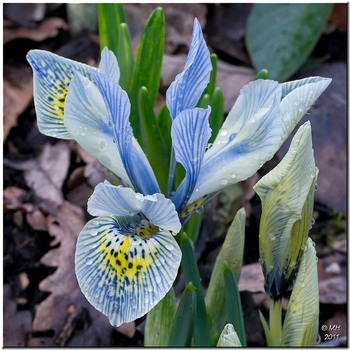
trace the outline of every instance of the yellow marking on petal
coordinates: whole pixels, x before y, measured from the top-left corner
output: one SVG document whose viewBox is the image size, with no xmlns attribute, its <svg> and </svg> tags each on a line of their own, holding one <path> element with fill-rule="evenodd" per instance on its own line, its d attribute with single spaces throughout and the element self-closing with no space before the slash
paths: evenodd
<svg viewBox="0 0 350 350">
<path fill-rule="evenodd" d="M 146 253 L 145 249 L 139 246 L 139 239 L 130 235 L 124 235 L 120 244 L 120 245 L 117 244 L 113 247 L 108 240 L 101 245 L 101 249 L 102 254 L 100 255 L 102 264 L 106 264 L 106 270 L 111 274 L 115 271 L 115 275 L 110 277 L 114 278 L 116 274 L 118 280 L 121 281 L 126 279 L 130 282 L 136 278 L 138 274 L 145 271 L 148 266 L 152 264 L 152 258 Z M 133 249 L 134 246 L 137 249 Z"/>
<path fill-rule="evenodd" d="M 68 90 L 68 83 L 66 86 L 62 86 L 61 82 L 57 81 L 56 81 L 54 85 L 55 85 L 53 97 L 49 97 L 49 100 L 52 105 L 55 112 L 59 118 L 63 120 L 64 118 L 64 108 L 65 100 Z"/>
<path fill-rule="evenodd" d="M 192 214 L 195 211 L 199 210 L 201 206 L 201 205 L 204 201 L 207 196 L 205 196 L 191 203 L 185 207 L 180 216 L 180 218 L 185 218 Z"/>
</svg>

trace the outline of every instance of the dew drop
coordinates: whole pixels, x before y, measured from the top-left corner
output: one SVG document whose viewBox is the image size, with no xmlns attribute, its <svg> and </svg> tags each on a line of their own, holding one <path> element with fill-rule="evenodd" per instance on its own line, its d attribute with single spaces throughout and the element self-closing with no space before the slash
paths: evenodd
<svg viewBox="0 0 350 350">
<path fill-rule="evenodd" d="M 316 182 L 315 186 L 315 190 L 316 192 L 319 188 L 319 186 Z"/>
<path fill-rule="evenodd" d="M 106 149 L 106 142 L 104 140 L 100 140 L 99 145 L 100 150 L 102 150 Z"/>
<path fill-rule="evenodd" d="M 257 119 L 256 117 L 252 117 L 250 120 L 251 123 L 255 123 Z"/>
<path fill-rule="evenodd" d="M 153 290 L 153 288 L 150 284 L 147 288 L 148 292 L 152 292 Z"/>
<path fill-rule="evenodd" d="M 93 231 L 89 233 L 91 234 L 89 235 L 93 236 L 97 236 L 98 232 L 99 231 Z"/>
<path fill-rule="evenodd" d="M 87 131 L 87 127 L 83 127 L 81 134 L 82 136 L 86 136 Z"/>
<path fill-rule="evenodd" d="M 91 258 L 87 258 L 86 261 L 87 266 L 88 265 L 92 265 L 92 264 L 94 260 Z"/>
<path fill-rule="evenodd" d="M 307 249 L 307 245 L 303 245 L 301 248 L 301 250 L 306 251 Z"/>
<path fill-rule="evenodd" d="M 155 279 L 156 283 L 159 284 L 161 283 L 161 277 L 160 276 L 156 276 Z"/>
<path fill-rule="evenodd" d="M 236 176 L 236 174 L 232 173 L 230 175 L 231 178 L 235 178 Z"/>
<path fill-rule="evenodd" d="M 223 137 L 227 135 L 228 134 L 228 130 L 224 128 L 221 128 L 219 132 L 219 136 L 222 136 Z"/>
<path fill-rule="evenodd" d="M 301 283 L 301 287 L 305 287 L 305 283 Z"/>
<path fill-rule="evenodd" d="M 289 112 L 285 112 L 283 116 L 283 118 L 286 122 L 287 121 L 291 118 L 291 116 Z"/>
<path fill-rule="evenodd" d="M 269 239 L 273 241 L 274 239 L 275 241 L 276 237 L 274 234 L 270 233 L 269 232 L 268 237 Z"/>
<path fill-rule="evenodd" d="M 264 261 L 262 257 L 259 257 L 258 262 L 262 265 L 264 265 Z"/>
<path fill-rule="evenodd" d="M 165 245 L 166 249 L 171 250 L 175 249 L 174 248 L 173 244 L 169 243 L 168 243 Z"/>
<path fill-rule="evenodd" d="M 285 213 L 289 212 L 290 209 L 288 205 L 284 204 L 282 205 L 281 206 L 281 210 L 284 214 Z"/>
<path fill-rule="evenodd" d="M 301 103 L 298 108 L 299 113 L 300 112 L 304 112 L 305 110 L 305 105 Z"/>
<path fill-rule="evenodd" d="M 224 178 L 220 181 L 221 186 L 222 185 L 226 185 L 228 182 L 228 180 Z"/>
</svg>

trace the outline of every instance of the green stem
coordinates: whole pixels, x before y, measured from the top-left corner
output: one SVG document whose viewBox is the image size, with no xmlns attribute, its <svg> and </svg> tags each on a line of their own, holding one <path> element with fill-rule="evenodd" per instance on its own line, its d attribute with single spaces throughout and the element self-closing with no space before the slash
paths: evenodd
<svg viewBox="0 0 350 350">
<path fill-rule="evenodd" d="M 268 345 L 271 346 L 280 346 L 281 344 L 282 330 L 282 299 L 275 300 L 277 299 L 270 298 L 270 327 L 271 341 L 272 343 Z"/>
</svg>

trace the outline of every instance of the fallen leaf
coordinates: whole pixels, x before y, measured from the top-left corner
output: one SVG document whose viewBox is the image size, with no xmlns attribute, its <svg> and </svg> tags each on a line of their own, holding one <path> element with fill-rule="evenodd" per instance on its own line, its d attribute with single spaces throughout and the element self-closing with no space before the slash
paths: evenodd
<svg viewBox="0 0 350 350">
<path fill-rule="evenodd" d="M 254 264 L 249 264 L 242 266 L 241 273 L 238 285 L 240 291 L 248 291 L 253 293 L 260 292 L 265 292 L 264 287 L 264 277 L 260 263 L 252 263 Z"/>
<path fill-rule="evenodd" d="M 32 73 L 30 67 L 22 65 L 18 66 L 4 64 L 3 94 L 3 139 L 5 141 L 11 128 L 17 125 L 17 118 L 27 107 L 33 98 Z"/>
<path fill-rule="evenodd" d="M 63 332 L 68 319 L 70 316 L 69 311 L 73 305 L 76 308 L 86 308 L 88 315 L 92 320 L 92 322 L 87 329 L 78 330 L 67 342 L 67 346 L 111 346 L 111 335 L 113 328 L 106 317 L 90 305 L 81 292 L 75 276 L 74 259 L 75 249 L 77 237 L 85 223 L 84 214 L 81 209 L 67 202 L 63 202 L 57 209 L 56 215 L 48 215 L 48 232 L 55 238 L 51 245 L 59 245 L 59 247 L 48 251 L 41 259 L 41 263 L 47 266 L 57 267 L 56 271 L 41 282 L 39 286 L 40 290 L 51 293 L 46 299 L 37 306 L 35 317 L 33 323 L 33 329 L 36 331 L 45 331 L 51 329 L 55 332 L 56 337 Z M 57 341 L 61 341 L 59 337 Z"/>
<path fill-rule="evenodd" d="M 47 19 L 42 22 L 35 28 L 27 27 L 23 26 L 19 27 L 9 27 L 9 25 L 5 26 L 3 32 L 3 42 L 4 44 L 12 40 L 21 38 L 28 39 L 39 42 L 51 37 L 55 37 L 58 33 L 59 29 L 64 29 L 68 30 L 68 25 L 63 19 L 59 18 L 52 17 Z"/>
<path fill-rule="evenodd" d="M 6 347 L 22 347 L 26 346 L 26 338 L 28 334 L 31 330 L 31 325 L 32 319 L 30 311 L 18 311 L 16 303 L 11 296 L 11 287 L 6 283 L 3 287 L 3 345 Z"/>
</svg>

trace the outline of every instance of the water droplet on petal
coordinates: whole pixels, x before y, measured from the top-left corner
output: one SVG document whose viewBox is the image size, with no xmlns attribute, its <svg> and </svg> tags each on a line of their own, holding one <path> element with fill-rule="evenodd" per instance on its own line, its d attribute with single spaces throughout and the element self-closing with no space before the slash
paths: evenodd
<svg viewBox="0 0 350 350">
<path fill-rule="evenodd" d="M 89 233 L 91 234 L 89 235 L 93 236 L 97 236 L 98 232 L 99 231 L 93 231 Z"/>
<path fill-rule="evenodd" d="M 304 112 L 305 110 L 305 105 L 301 103 L 298 108 L 299 112 Z"/>
<path fill-rule="evenodd" d="M 99 147 L 101 151 L 105 149 L 106 147 L 106 142 L 104 140 L 100 140 L 99 145 Z"/>
<path fill-rule="evenodd" d="M 319 186 L 316 182 L 315 186 L 315 190 L 316 192 L 319 188 Z"/>
<path fill-rule="evenodd" d="M 165 244 L 166 249 L 171 250 L 175 249 L 174 248 L 173 244 L 169 243 Z"/>
<path fill-rule="evenodd" d="M 220 181 L 221 186 L 222 185 L 226 185 L 228 182 L 228 180 L 224 178 Z"/>
<path fill-rule="evenodd" d="M 301 248 L 301 250 L 306 251 L 307 249 L 307 245 L 303 245 Z"/>
<path fill-rule="evenodd" d="M 94 260 L 91 258 L 87 258 L 86 260 L 86 264 L 89 265 L 91 265 L 92 264 Z"/>
<path fill-rule="evenodd" d="M 284 214 L 285 213 L 289 212 L 290 209 L 288 205 L 284 204 L 281 206 L 281 210 Z"/>
<path fill-rule="evenodd" d="M 156 276 L 155 279 L 156 283 L 159 284 L 161 283 L 161 277 L 160 276 Z"/>
<path fill-rule="evenodd" d="M 87 127 L 83 127 L 81 134 L 82 136 L 86 136 L 87 132 Z"/>
<path fill-rule="evenodd" d="M 275 240 L 276 238 L 276 236 L 274 234 L 270 233 L 269 232 L 268 237 L 270 240 Z"/>
<path fill-rule="evenodd" d="M 230 175 L 231 178 L 235 178 L 236 176 L 236 174 L 232 173 Z"/>
<path fill-rule="evenodd" d="M 228 130 L 224 129 L 226 128 L 221 128 L 219 132 L 219 136 L 223 136 L 222 137 L 227 135 L 228 134 Z"/>
</svg>

